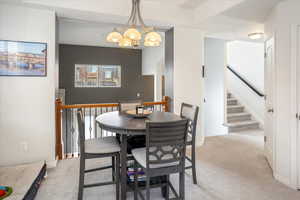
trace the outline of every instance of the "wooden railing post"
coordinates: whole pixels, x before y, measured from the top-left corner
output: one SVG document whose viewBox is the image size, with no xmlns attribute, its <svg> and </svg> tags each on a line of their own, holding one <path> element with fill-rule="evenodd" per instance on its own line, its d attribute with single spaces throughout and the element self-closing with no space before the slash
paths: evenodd
<svg viewBox="0 0 300 200">
<path fill-rule="evenodd" d="M 165 102 L 164 105 L 164 110 L 165 112 L 169 112 L 169 97 L 167 96 L 163 96 L 163 102 Z"/>
<path fill-rule="evenodd" d="M 62 114 L 61 116 L 62 103 L 61 99 L 56 99 L 55 106 L 56 104 L 56 109 L 55 114 L 56 120 L 56 157 L 60 160 L 64 159 L 63 158 L 63 150 L 62 133 Z"/>
</svg>

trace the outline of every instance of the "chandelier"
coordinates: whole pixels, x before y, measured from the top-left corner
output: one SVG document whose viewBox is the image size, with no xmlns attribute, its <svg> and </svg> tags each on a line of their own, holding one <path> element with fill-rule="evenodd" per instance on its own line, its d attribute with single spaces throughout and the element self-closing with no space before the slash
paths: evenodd
<svg viewBox="0 0 300 200">
<path fill-rule="evenodd" d="M 114 30 L 108 34 L 106 39 L 107 41 L 112 43 L 116 43 L 121 47 L 138 47 L 142 43 L 147 47 L 156 47 L 161 45 L 162 39 L 159 33 L 154 30 L 154 27 L 150 27 L 145 25 L 143 20 L 141 16 L 140 7 L 140 0 L 132 0 L 132 7 L 131 14 L 128 21 L 126 25 L 126 27 L 118 28 L 114 28 Z"/>
</svg>

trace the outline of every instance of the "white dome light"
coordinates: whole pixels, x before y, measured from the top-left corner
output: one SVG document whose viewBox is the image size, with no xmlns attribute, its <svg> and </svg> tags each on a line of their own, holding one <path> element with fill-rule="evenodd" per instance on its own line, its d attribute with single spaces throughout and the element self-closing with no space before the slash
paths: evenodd
<svg viewBox="0 0 300 200">
<path fill-rule="evenodd" d="M 252 33 L 248 34 L 248 37 L 253 40 L 257 40 L 263 38 L 264 37 L 264 33 L 260 32 L 256 32 L 258 33 Z"/>
</svg>

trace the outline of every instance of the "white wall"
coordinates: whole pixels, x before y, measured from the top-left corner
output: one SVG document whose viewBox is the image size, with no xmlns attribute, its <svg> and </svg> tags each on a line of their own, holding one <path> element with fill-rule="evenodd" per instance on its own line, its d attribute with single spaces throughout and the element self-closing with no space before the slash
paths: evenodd
<svg viewBox="0 0 300 200">
<path fill-rule="evenodd" d="M 264 44 L 262 43 L 251 42 L 239 41 L 232 41 L 227 43 L 227 63 L 236 71 L 248 80 L 258 89 L 263 92 L 264 90 Z"/>
<path fill-rule="evenodd" d="M 204 49 L 205 70 L 204 87 L 204 94 L 205 98 L 204 109 L 204 122 L 205 136 L 211 136 L 224 135 L 228 133 L 228 128 L 223 125 L 226 122 L 225 117 L 225 108 L 224 104 L 226 95 L 225 94 L 225 77 L 226 55 L 226 41 L 224 40 L 209 38 L 205 38 Z"/>
<path fill-rule="evenodd" d="M 145 75 L 154 75 L 154 79 L 155 85 L 154 87 L 155 91 L 154 90 L 155 98 L 154 96 L 155 101 L 161 101 L 162 99 L 162 75 L 164 74 L 165 62 L 165 52 L 164 43 L 163 41 L 160 47 L 147 47 L 142 50 L 142 74 Z M 163 33 L 161 33 L 164 38 Z"/>
<path fill-rule="evenodd" d="M 291 85 L 292 76 L 291 67 L 291 28 L 293 24 L 300 24 L 300 11 L 299 13 L 300 4 L 300 0 L 286 0 L 278 4 L 266 21 L 265 26 L 265 31 L 267 39 L 273 36 L 275 37 L 275 52 L 276 78 L 277 80 L 274 84 L 276 88 L 276 98 L 277 104 L 274 109 L 274 111 L 276 118 L 276 134 L 274 166 L 274 176 L 280 181 L 292 187 L 296 188 L 297 182 L 297 175 L 295 171 L 297 168 L 296 162 L 297 158 L 295 152 L 295 144 L 296 140 L 295 133 L 292 131 L 293 127 L 293 121 L 295 121 L 295 110 L 292 109 L 291 102 L 295 101 L 291 97 L 292 88 Z"/>
<path fill-rule="evenodd" d="M 106 38 L 107 34 L 113 30 L 113 28 L 117 27 L 117 25 L 102 23 L 89 22 L 76 20 L 64 19 L 59 19 L 58 27 L 59 27 L 58 33 L 59 43 L 67 44 L 82 45 L 95 46 L 112 47 L 116 47 L 118 46 L 112 43 L 106 42 Z"/>
<path fill-rule="evenodd" d="M 204 132 L 202 124 L 203 116 L 203 80 L 201 74 L 202 67 L 203 63 L 203 51 L 204 35 L 202 30 L 183 27 L 176 27 L 175 25 L 174 30 L 174 109 L 175 113 L 180 113 L 180 107 L 182 102 L 184 102 L 195 105 L 199 105 L 199 114 L 197 130 L 197 145 L 203 144 L 204 140 Z"/>
<path fill-rule="evenodd" d="M 262 43 L 247 42 L 241 41 L 233 41 L 227 43 L 227 63 L 238 73 L 244 78 L 259 91 L 262 93 L 264 92 L 264 44 Z M 251 113 L 254 117 L 254 118 L 260 122 L 262 127 L 264 123 L 264 98 L 259 96 L 244 83 L 231 72 L 232 71 L 227 70 L 228 90 L 246 107 L 247 111 Z"/>
<path fill-rule="evenodd" d="M 55 161 L 55 155 L 55 88 L 55 13 L 52 11 L 43 10 L 0 4 L 0 38 L 7 40 L 27 41 L 38 42 L 44 42 L 48 44 L 47 77 L 0 77 L 0 131 L 1 135 L 0 144 L 0 165 L 7 165 L 31 162 L 40 160 Z M 26 152 L 22 143 L 25 143 L 29 146 Z"/>
</svg>

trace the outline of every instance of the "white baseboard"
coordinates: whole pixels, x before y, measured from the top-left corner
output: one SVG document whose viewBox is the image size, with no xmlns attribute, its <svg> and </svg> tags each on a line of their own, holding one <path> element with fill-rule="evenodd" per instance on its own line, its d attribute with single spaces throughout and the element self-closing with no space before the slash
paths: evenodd
<svg viewBox="0 0 300 200">
<path fill-rule="evenodd" d="M 221 124 L 224 126 L 222 128 L 209 130 L 205 131 L 205 137 L 216 136 L 228 135 L 228 126 L 227 128 L 225 124 Z"/>
<path fill-rule="evenodd" d="M 280 176 L 279 174 L 275 173 L 273 175 L 276 180 L 293 189 L 297 190 L 300 188 L 296 185 L 294 185 L 289 181 L 291 180 L 287 177 Z"/>
</svg>

